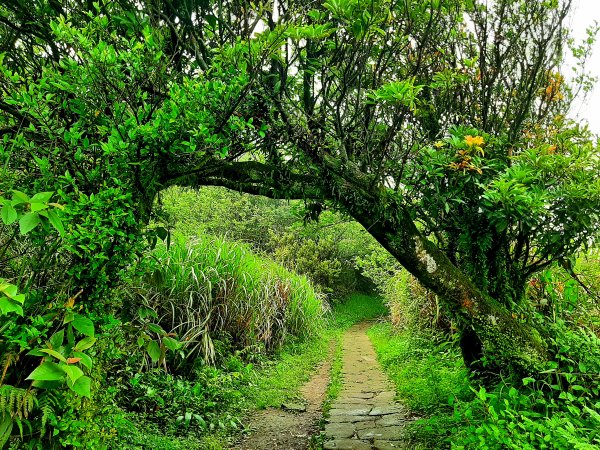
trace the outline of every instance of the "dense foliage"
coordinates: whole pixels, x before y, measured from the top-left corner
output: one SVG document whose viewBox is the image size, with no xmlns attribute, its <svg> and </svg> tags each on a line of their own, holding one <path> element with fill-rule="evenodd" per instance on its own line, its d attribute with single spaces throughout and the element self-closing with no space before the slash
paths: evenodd
<svg viewBox="0 0 600 450">
<path fill-rule="evenodd" d="M 553 359 L 539 372 L 530 376 L 487 380 L 467 376 L 456 345 L 457 331 L 453 324 L 440 319 L 437 299 L 421 287 L 403 270 L 388 280 L 383 287 L 391 312 L 391 323 L 378 326 L 369 331 L 381 361 L 396 384 L 399 397 L 414 410 L 428 417 L 413 424 L 407 434 L 415 448 L 509 449 L 592 449 L 598 446 L 599 391 L 597 383 L 600 339 L 598 335 L 598 297 L 597 282 L 600 277 L 594 252 L 581 258 L 573 269 L 578 274 L 576 280 L 559 266 L 546 270 L 528 284 L 526 296 L 535 309 L 527 312 L 535 317 L 542 328 L 551 330 Z"/>
<path fill-rule="evenodd" d="M 23 186 L 60 195 L 71 227 L 60 253 L 69 274 L 77 278 L 84 303 L 98 296 L 138 254 L 157 193 L 167 185 L 219 185 L 270 197 L 313 199 L 313 216 L 329 201 L 359 221 L 402 265 L 439 296 L 446 311 L 459 319 L 467 361 L 488 353 L 521 372 L 533 371 L 548 358 L 548 344 L 531 321 L 516 321 L 512 314 L 521 302 L 528 277 L 555 261 L 564 261 L 597 238 L 599 201 L 597 149 L 589 133 L 565 116 L 574 93 L 590 84 L 582 72 L 570 86 L 560 71 L 568 35 L 563 23 L 571 3 L 504 0 L 492 4 L 459 0 L 362 3 L 345 0 L 309 6 L 299 3 L 257 4 L 242 8 L 235 1 L 212 7 L 206 3 L 101 2 L 79 6 L 66 0 L 30 5 L 12 2 L 2 7 L 2 91 L 3 170 L 9 182 L 5 190 Z M 584 61 L 593 37 L 571 49 L 579 61 Z M 113 211 L 107 214 L 99 207 L 110 199 Z M 110 234 L 110 224 L 117 219 L 119 232 Z M 509 333 L 519 345 L 507 345 Z"/>
<path fill-rule="evenodd" d="M 254 250 L 268 255 L 289 269 L 307 276 L 330 300 L 335 301 L 358 290 L 369 290 L 372 286 L 371 278 L 360 266 L 360 261 L 374 252 L 381 252 L 379 244 L 358 224 L 347 217 L 330 210 L 322 211 L 317 219 L 311 217 L 311 206 L 298 201 L 284 201 L 239 194 L 224 189 L 207 187 L 197 191 L 174 187 L 162 192 L 160 196 L 162 210 L 168 222 L 189 237 L 202 233 L 249 244 Z"/>
<path fill-rule="evenodd" d="M 543 401 L 568 400 L 555 408 L 580 408 L 587 428 L 596 420 L 591 403 L 597 397 L 586 369 L 573 379 L 569 360 L 593 370 L 598 350 L 594 336 L 576 329 L 595 306 L 586 291 L 585 309 L 575 308 L 575 256 L 597 245 L 600 204 L 600 161 L 597 144 L 586 128 L 568 119 L 569 105 L 579 90 L 588 91 L 591 82 L 578 64 L 574 81 L 566 81 L 561 64 L 567 50 L 583 63 L 594 40 L 593 29 L 583 44 L 572 43 L 564 24 L 571 1 L 475 0 L 275 2 L 143 1 L 93 2 L 8 0 L 0 6 L 0 444 L 20 436 L 37 447 L 94 445 L 105 437 L 86 437 L 86 414 L 94 415 L 92 396 L 103 381 L 99 371 L 129 348 L 142 369 L 158 366 L 168 369 L 216 362 L 215 339 L 232 352 L 259 346 L 273 351 L 290 336 L 314 336 L 322 315 L 313 286 L 289 271 L 302 272 L 330 297 L 364 283 L 364 275 L 396 299 L 404 325 L 457 331 L 464 361 L 479 376 L 531 378 Z M 195 383 L 156 376 L 153 370 L 128 387 L 132 398 L 154 383 L 162 389 L 167 403 Z M 301 199 L 303 203 L 276 203 L 212 191 L 202 202 L 176 186 L 214 186 L 280 199 Z M 201 236 L 196 243 L 184 243 L 171 236 L 170 219 L 187 238 L 204 233 L 248 243 L 259 257 L 236 245 Z M 574 279 L 564 286 L 565 303 L 549 294 L 557 263 Z M 184 404 L 183 424 L 206 422 L 204 406 Z M 574 406 L 567 394 L 580 385 L 590 396 Z M 479 391 L 484 406 L 503 397 Z M 561 383 L 538 376 L 552 370 Z M 112 333 L 121 338 L 112 345 L 102 341 Z M 405 273 L 396 273 L 400 263 L 423 287 Z M 157 408 L 151 399 L 139 412 Z M 198 402 L 213 402 L 201 392 Z"/>
</svg>

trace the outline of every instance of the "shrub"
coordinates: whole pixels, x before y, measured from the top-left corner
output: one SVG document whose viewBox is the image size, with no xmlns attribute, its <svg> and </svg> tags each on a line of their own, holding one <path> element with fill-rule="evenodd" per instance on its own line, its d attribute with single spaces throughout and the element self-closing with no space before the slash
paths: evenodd
<svg viewBox="0 0 600 450">
<path fill-rule="evenodd" d="M 296 275 L 272 261 L 254 255 L 241 244 L 234 244 L 214 238 L 200 237 L 189 244 L 178 238 L 171 247 L 161 246 L 152 253 L 152 262 L 145 276 L 131 292 L 129 308 L 133 311 L 150 311 L 155 314 L 160 326 L 170 334 L 176 334 L 183 345 L 183 350 L 188 360 L 201 356 L 207 363 L 215 360 L 215 339 L 227 341 L 236 349 L 262 345 L 267 350 L 273 350 L 291 336 L 302 338 L 315 335 L 323 322 L 323 306 L 320 298 L 305 277 Z"/>
<path fill-rule="evenodd" d="M 571 330 L 561 321 L 547 326 L 554 337 L 551 341 L 551 349 L 555 359 L 547 364 L 547 368 L 535 377 L 527 377 L 520 381 L 506 380 L 490 392 L 483 387 L 476 390 L 476 399 L 471 403 L 457 406 L 456 414 L 468 425 L 452 440 L 453 448 L 462 449 L 575 449 L 590 450 L 599 448 L 600 444 L 600 390 L 598 383 L 600 376 L 600 339 L 592 332 L 583 328 Z"/>
</svg>

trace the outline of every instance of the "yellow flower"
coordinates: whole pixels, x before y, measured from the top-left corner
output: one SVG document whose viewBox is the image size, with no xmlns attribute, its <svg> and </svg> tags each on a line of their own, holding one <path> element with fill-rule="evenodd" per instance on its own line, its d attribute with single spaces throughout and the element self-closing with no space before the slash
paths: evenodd
<svg viewBox="0 0 600 450">
<path fill-rule="evenodd" d="M 467 135 L 465 138 L 465 142 L 469 147 L 476 146 L 480 146 L 484 144 L 484 138 L 481 136 L 475 136 Z"/>
<path fill-rule="evenodd" d="M 440 148 L 444 146 L 444 143 L 441 141 L 437 141 L 437 142 L 433 144 L 435 148 L 439 149 Z"/>
</svg>

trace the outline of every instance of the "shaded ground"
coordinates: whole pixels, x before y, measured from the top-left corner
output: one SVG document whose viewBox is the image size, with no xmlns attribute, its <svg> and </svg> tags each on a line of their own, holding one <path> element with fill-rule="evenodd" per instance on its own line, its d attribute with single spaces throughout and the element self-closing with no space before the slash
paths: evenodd
<svg viewBox="0 0 600 450">
<path fill-rule="evenodd" d="M 394 401 L 394 388 L 377 361 L 375 351 L 366 333 L 371 323 L 363 322 L 350 328 L 343 338 L 343 387 L 338 398 L 332 405 L 325 429 L 326 440 L 323 449 L 358 450 L 366 450 L 409 449 L 402 440 L 403 430 L 407 422 L 412 420 L 406 407 Z"/>
<path fill-rule="evenodd" d="M 309 448 L 312 436 L 320 433 L 319 422 L 323 416 L 321 409 L 329 382 L 331 363 L 331 356 L 318 367 L 317 371 L 310 380 L 300 389 L 303 400 L 296 405 L 292 404 L 286 404 L 290 409 L 284 408 L 280 409 L 270 408 L 260 412 L 253 416 L 248 424 L 251 434 L 245 437 L 239 445 L 233 448 L 237 450 L 305 450 Z"/>
</svg>

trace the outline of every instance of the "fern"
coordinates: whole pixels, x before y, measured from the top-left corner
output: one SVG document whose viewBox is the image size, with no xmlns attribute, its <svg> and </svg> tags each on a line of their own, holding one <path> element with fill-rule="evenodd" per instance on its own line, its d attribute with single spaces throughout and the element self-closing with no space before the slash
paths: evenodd
<svg viewBox="0 0 600 450">
<path fill-rule="evenodd" d="M 36 405 L 37 402 L 35 390 L 18 388 L 10 385 L 4 385 L 0 387 L 0 415 L 7 415 L 13 418 L 23 419 L 27 419 L 29 415 Z"/>
<path fill-rule="evenodd" d="M 4 385 L 0 387 L 0 448 L 4 446 L 10 437 L 14 424 L 18 427 L 21 437 L 23 437 L 23 424 L 27 425 L 31 432 L 31 424 L 27 419 L 37 403 L 36 394 L 36 390 L 18 388 L 10 385 Z"/>
<path fill-rule="evenodd" d="M 56 416 L 56 410 L 60 409 L 61 401 L 59 394 L 53 391 L 45 391 L 40 397 L 38 401 L 38 405 L 40 409 L 41 413 L 41 420 L 40 429 L 42 437 L 46 431 L 46 426 L 50 417 Z"/>
</svg>

